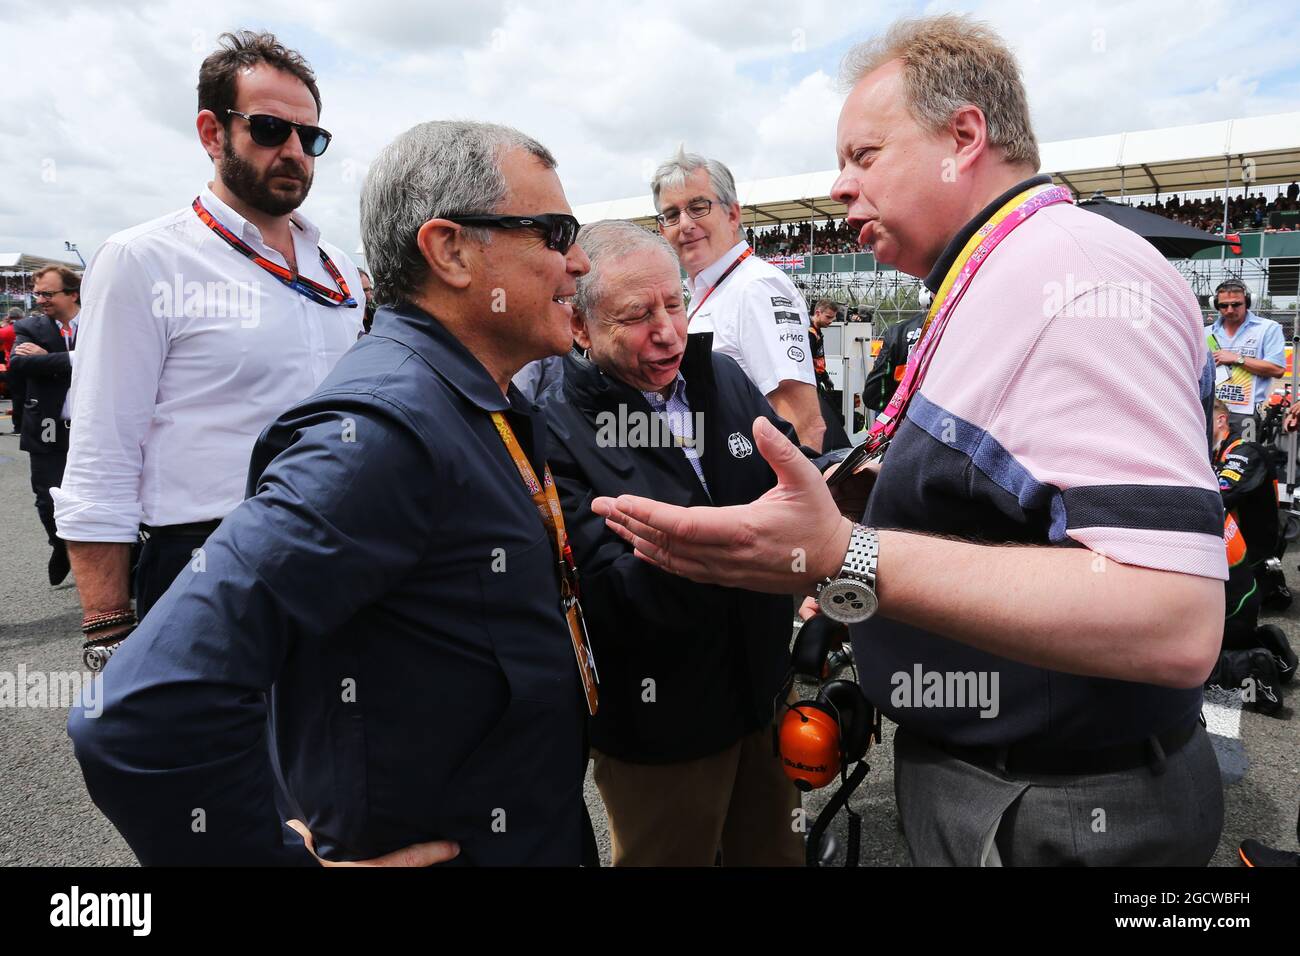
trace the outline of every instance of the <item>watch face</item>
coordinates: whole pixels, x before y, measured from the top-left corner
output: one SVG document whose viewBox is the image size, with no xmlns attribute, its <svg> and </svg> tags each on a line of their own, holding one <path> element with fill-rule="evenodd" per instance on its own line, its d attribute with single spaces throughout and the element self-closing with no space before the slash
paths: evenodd
<svg viewBox="0 0 1300 956">
<path fill-rule="evenodd" d="M 833 620 L 842 623 L 859 623 L 875 613 L 878 603 L 875 593 L 863 583 L 847 578 L 839 578 L 826 585 L 819 593 L 817 599 L 821 611 Z"/>
</svg>

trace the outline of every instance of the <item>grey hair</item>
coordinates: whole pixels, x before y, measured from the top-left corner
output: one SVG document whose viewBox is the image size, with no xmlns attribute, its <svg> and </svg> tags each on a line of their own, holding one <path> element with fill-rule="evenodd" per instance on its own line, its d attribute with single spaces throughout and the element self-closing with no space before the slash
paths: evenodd
<svg viewBox="0 0 1300 956">
<path fill-rule="evenodd" d="M 383 148 L 369 169 L 361 195 L 360 208 L 362 240 L 379 303 L 398 303 L 410 300 L 419 290 L 429 271 L 417 244 L 417 231 L 430 219 L 494 213 L 505 199 L 508 187 L 499 165 L 506 153 L 515 148 L 526 150 L 550 170 L 557 165 L 553 155 L 537 141 L 515 129 L 499 125 L 466 121 L 433 121 L 412 127 Z M 491 234 L 485 229 L 465 227 L 467 236 L 487 242 Z"/>
<path fill-rule="evenodd" d="M 866 75 L 893 59 L 902 61 L 908 109 L 917 122 L 934 132 L 943 129 L 957 110 L 972 104 L 984 113 L 990 143 L 1002 149 L 1008 163 L 1038 169 L 1041 163 L 1019 67 L 1013 53 L 990 27 L 965 15 L 947 14 L 939 16 L 898 20 L 885 34 L 852 47 L 841 61 L 839 85 L 846 94 Z"/>
<path fill-rule="evenodd" d="M 706 169 L 710 185 L 718 200 L 728 208 L 739 203 L 734 178 L 730 170 L 721 162 L 698 154 L 686 152 L 683 143 L 674 156 L 659 165 L 654 175 L 651 185 L 656 212 L 660 209 L 660 195 L 663 188 L 679 188 L 684 185 L 687 177 L 698 169 Z"/>
<path fill-rule="evenodd" d="M 671 246 L 658 234 L 626 220 L 603 220 L 582 226 L 578 233 L 577 242 L 590 260 L 590 271 L 577 279 L 574 309 L 585 317 L 593 317 L 595 304 L 601 293 L 601 268 L 603 263 L 625 257 L 634 253 L 655 250 L 665 253 L 676 268 L 680 269 L 677 257 Z"/>
</svg>

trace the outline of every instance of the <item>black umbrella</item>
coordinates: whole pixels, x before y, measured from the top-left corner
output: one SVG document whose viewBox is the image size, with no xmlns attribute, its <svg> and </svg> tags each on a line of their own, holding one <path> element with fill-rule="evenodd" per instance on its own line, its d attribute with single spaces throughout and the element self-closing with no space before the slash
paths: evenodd
<svg viewBox="0 0 1300 956">
<path fill-rule="evenodd" d="M 1156 214 L 1121 203 L 1117 203 L 1103 197 L 1095 197 L 1078 203 L 1079 207 L 1091 211 L 1131 230 L 1146 239 L 1168 258 L 1189 258 L 1195 253 L 1207 248 L 1234 244 L 1224 239 Z"/>
</svg>

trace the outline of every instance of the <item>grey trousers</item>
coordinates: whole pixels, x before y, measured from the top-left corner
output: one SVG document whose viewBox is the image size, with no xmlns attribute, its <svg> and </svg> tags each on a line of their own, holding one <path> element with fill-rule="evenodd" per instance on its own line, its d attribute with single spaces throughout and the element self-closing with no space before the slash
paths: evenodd
<svg viewBox="0 0 1300 956">
<path fill-rule="evenodd" d="M 1218 764 L 1205 729 L 1198 726 L 1190 739 L 1159 768 L 1154 766 L 1098 775 L 1007 775 L 962 761 L 899 727 L 894 737 L 896 801 L 914 866 L 1014 865 L 1019 866 L 1206 866 L 1217 848 L 1223 822 L 1223 792 Z"/>
</svg>

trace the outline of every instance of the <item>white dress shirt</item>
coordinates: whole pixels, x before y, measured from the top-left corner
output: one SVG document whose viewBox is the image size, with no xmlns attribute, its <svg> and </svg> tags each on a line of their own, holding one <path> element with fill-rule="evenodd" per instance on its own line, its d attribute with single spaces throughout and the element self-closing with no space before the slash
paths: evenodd
<svg viewBox="0 0 1300 956">
<path fill-rule="evenodd" d="M 64 343 L 69 356 L 70 368 L 75 368 L 75 346 L 80 312 L 69 321 L 69 334 L 64 336 Z M 65 395 L 65 399 L 61 411 L 61 419 L 68 422 L 71 418 L 71 389 Z"/>
<path fill-rule="evenodd" d="M 793 380 L 815 386 L 816 379 L 807 331 L 810 322 L 804 300 L 788 275 L 754 254 L 745 259 L 692 314 L 688 333 L 713 332 L 713 349 L 734 358 L 764 396 L 773 393 L 783 380 Z M 725 255 L 687 282 L 692 311 L 728 267 L 749 247 L 744 241 L 736 243 Z"/>
<path fill-rule="evenodd" d="M 339 248 L 321 241 L 318 229 L 296 212 L 290 219 L 299 273 L 331 289 L 337 287 L 320 262 L 318 244 L 341 272 L 358 307 L 319 305 L 286 285 L 229 246 L 188 207 L 112 236 L 95 253 L 85 274 L 71 394 L 73 417 L 68 458 L 62 486 L 51 490 L 60 537 L 70 541 L 134 542 L 140 524 L 159 526 L 221 519 L 243 500 L 251 450 L 259 433 L 286 409 L 315 390 L 345 351 L 357 340 L 364 310 L 360 278 L 355 266 Z M 262 256 L 287 268 L 284 256 L 264 243 L 259 229 L 205 189 L 200 196 L 209 213 Z"/>
</svg>

